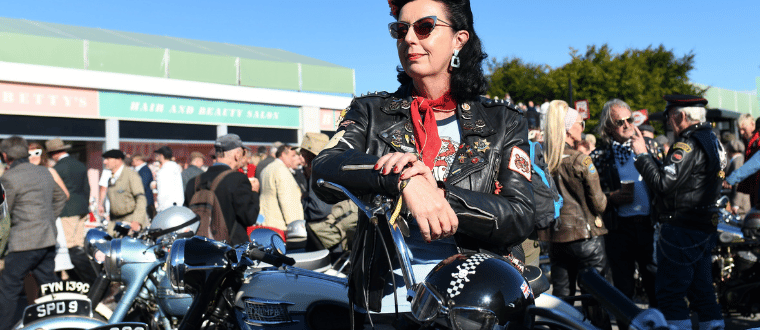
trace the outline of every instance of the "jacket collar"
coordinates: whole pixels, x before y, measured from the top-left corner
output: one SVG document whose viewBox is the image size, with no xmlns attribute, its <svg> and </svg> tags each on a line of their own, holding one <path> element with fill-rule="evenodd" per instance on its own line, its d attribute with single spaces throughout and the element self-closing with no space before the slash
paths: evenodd
<svg viewBox="0 0 760 330">
<path fill-rule="evenodd" d="M 691 125 L 684 129 L 684 131 L 680 133 L 680 136 L 687 138 L 695 132 L 699 130 L 710 129 L 711 129 L 711 125 L 705 122 L 701 122 L 696 124 Z"/>
<path fill-rule="evenodd" d="M 27 157 L 23 158 L 17 159 L 10 164 L 9 169 L 12 169 L 21 164 L 25 163 L 29 163 L 29 158 Z"/>
<path fill-rule="evenodd" d="M 473 135 L 484 137 L 495 134 L 495 130 L 488 120 L 489 116 L 480 102 L 466 102 L 458 104 L 456 114 L 463 140 L 467 137 Z M 402 85 L 390 98 L 387 98 L 381 109 L 385 113 L 391 115 L 402 115 L 408 119 L 411 118 L 411 103 L 414 99 L 411 95 L 412 88 L 412 84 Z M 388 128 L 385 132 L 389 133 L 392 128 Z"/>
</svg>

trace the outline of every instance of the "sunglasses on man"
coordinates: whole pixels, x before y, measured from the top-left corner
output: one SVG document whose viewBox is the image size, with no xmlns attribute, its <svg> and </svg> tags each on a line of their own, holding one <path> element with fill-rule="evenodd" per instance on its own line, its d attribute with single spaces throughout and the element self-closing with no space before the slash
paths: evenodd
<svg viewBox="0 0 760 330">
<path fill-rule="evenodd" d="M 622 127 L 625 123 L 626 122 L 629 124 L 633 124 L 634 120 L 631 116 L 617 120 L 613 120 L 612 123 L 617 127 Z"/>
<path fill-rule="evenodd" d="M 389 32 L 394 39 L 404 39 L 409 31 L 410 26 L 413 27 L 415 33 L 420 41 L 421 40 L 427 38 L 432 32 L 436 25 L 452 27 L 449 23 L 439 19 L 435 16 L 427 16 L 420 19 L 411 24 L 406 22 L 400 22 L 400 21 L 389 23 Z"/>
</svg>

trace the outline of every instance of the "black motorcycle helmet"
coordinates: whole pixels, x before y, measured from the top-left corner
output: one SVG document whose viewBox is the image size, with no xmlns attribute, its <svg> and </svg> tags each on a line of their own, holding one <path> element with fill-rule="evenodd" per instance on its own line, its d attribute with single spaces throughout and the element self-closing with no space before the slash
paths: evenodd
<svg viewBox="0 0 760 330">
<path fill-rule="evenodd" d="M 534 295 L 528 283 L 516 269 L 505 258 L 482 253 L 466 253 L 455 255 L 439 263 L 418 286 L 412 305 L 412 313 L 419 321 L 430 321 L 441 315 L 441 311 L 448 312 L 448 320 L 450 328 L 463 330 L 476 329 L 494 329 L 497 323 L 502 329 L 520 329 L 526 322 L 526 308 L 534 303 Z"/>
</svg>

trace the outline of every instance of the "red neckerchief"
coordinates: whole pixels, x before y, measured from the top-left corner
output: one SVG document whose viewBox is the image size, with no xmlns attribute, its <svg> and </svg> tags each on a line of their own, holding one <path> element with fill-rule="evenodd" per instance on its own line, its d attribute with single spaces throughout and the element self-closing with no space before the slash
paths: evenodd
<svg viewBox="0 0 760 330">
<path fill-rule="evenodd" d="M 411 115 L 416 147 L 420 153 L 423 161 L 432 171 L 434 160 L 440 151 L 441 143 L 433 108 L 440 110 L 445 110 L 456 109 L 456 103 L 453 99 L 448 91 L 438 99 L 434 100 L 429 100 L 417 95 L 416 90 L 411 94 L 415 97 L 411 104 Z M 424 123 L 422 117 L 424 114 Z"/>
<path fill-rule="evenodd" d="M 758 148 L 757 144 L 760 142 L 760 132 L 755 132 L 751 138 L 749 142 L 745 151 L 745 160 L 748 160 L 754 153 Z"/>
</svg>

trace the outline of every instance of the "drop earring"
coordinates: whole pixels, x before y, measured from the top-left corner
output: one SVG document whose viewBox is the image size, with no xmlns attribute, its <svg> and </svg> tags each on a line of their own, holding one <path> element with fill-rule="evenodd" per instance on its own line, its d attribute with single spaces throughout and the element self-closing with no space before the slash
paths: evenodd
<svg viewBox="0 0 760 330">
<path fill-rule="evenodd" d="M 460 66 L 460 60 L 458 56 L 459 52 L 459 50 L 455 49 L 453 52 L 453 56 L 452 56 L 450 64 L 452 68 L 459 68 Z"/>
</svg>

